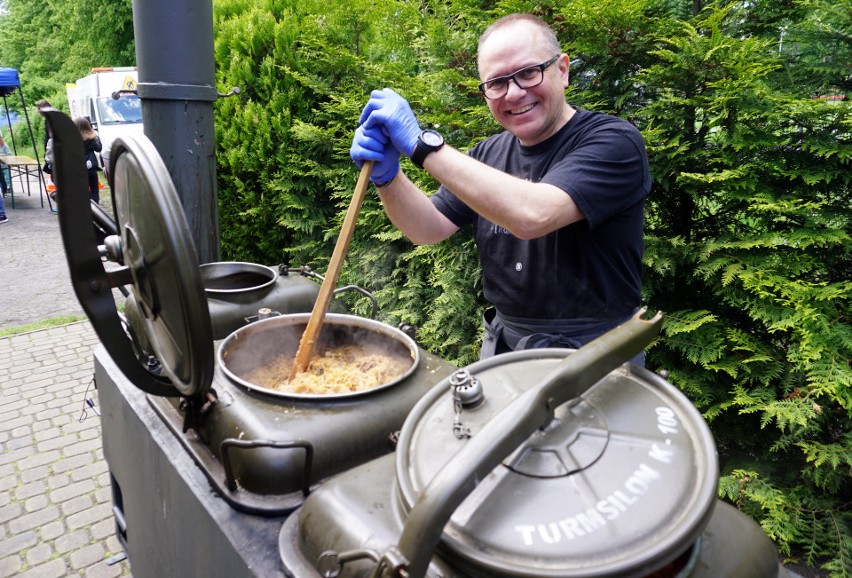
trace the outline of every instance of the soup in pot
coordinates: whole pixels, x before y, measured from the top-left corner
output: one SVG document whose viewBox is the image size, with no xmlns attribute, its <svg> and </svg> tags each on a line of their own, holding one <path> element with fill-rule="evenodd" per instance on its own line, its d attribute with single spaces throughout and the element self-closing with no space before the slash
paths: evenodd
<svg viewBox="0 0 852 578">
<path fill-rule="evenodd" d="M 294 357 L 289 354 L 280 356 L 263 366 L 252 369 L 243 377 L 248 381 L 265 388 L 286 393 L 307 394 L 336 394 L 365 391 L 390 382 L 402 376 L 411 366 L 412 358 L 389 354 L 386 348 L 376 344 L 349 344 L 330 348 L 316 353 L 305 371 L 299 373 L 290 381 L 289 377 Z"/>
</svg>

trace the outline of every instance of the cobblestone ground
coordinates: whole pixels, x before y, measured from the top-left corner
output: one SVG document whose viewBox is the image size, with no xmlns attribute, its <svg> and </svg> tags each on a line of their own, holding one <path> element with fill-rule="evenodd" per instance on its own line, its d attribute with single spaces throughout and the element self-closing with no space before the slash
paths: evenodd
<svg viewBox="0 0 852 578">
<path fill-rule="evenodd" d="M 108 469 L 102 455 L 100 421 L 92 407 L 83 412 L 85 396 L 91 398 L 97 407 L 97 394 L 92 385 L 92 348 L 99 342 L 87 321 L 0 339 L 0 400 L 0 443 L 2 450 L 0 467 L 0 576 L 43 577 L 83 576 L 100 577 L 130 575 L 126 561 L 110 564 L 110 558 L 123 552 L 114 534 Z"/>
<path fill-rule="evenodd" d="M 45 578 L 75 576 L 98 577 L 131 576 L 128 561 L 111 561 L 123 551 L 114 534 L 108 469 L 102 455 L 100 419 L 90 407 L 82 420 L 85 395 L 97 403 L 97 394 L 90 386 L 93 373 L 92 349 L 99 343 L 89 323 L 85 321 L 0 338 L 0 578 L 15 576 Z M 16 193 L 14 210 L 7 195 L 5 208 L 10 221 L 0 225 L 0 329 L 23 326 L 61 316 L 82 315 L 82 310 L 72 290 L 56 217 L 40 200 L 36 188 L 32 196 Z"/>
</svg>

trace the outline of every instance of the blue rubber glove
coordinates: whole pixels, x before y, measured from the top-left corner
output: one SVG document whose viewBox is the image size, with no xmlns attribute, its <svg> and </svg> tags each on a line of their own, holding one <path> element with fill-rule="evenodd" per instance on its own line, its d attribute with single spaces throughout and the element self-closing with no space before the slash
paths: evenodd
<svg viewBox="0 0 852 578">
<path fill-rule="evenodd" d="M 382 132 L 388 136 L 396 149 L 407 156 L 411 155 L 417 143 L 421 129 L 407 101 L 391 89 L 386 89 L 373 91 L 370 99 L 362 112 L 359 123 L 367 129 L 376 127 L 381 128 Z"/>
<path fill-rule="evenodd" d="M 394 147 L 389 138 L 378 128 L 367 129 L 362 125 L 357 128 L 350 149 L 350 156 L 360 169 L 365 161 L 374 161 L 375 163 L 371 172 L 370 180 L 376 183 L 382 183 L 390 181 L 400 171 L 400 154 Z"/>
</svg>

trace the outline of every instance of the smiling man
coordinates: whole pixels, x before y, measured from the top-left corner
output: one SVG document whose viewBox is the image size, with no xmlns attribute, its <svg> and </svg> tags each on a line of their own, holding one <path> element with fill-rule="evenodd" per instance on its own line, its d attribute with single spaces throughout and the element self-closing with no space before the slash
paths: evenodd
<svg viewBox="0 0 852 578">
<path fill-rule="evenodd" d="M 541 347 L 579 347 L 633 316 L 640 303 L 644 200 L 652 186 L 643 139 L 637 128 L 619 118 L 574 107 L 565 101 L 570 62 L 549 25 L 529 14 L 511 14 L 493 23 L 481 36 L 478 48 L 479 87 L 490 111 L 505 131 L 481 142 L 465 154 L 445 144 L 441 134 L 420 127 L 406 100 L 390 89 L 374 91 L 361 116 L 350 151 L 354 162 L 375 161 L 371 176 L 390 219 L 414 244 L 437 244 L 465 226 L 472 225 L 483 269 L 483 293 L 493 307 L 486 311 L 482 357 L 513 350 Z M 403 153 L 442 184 L 430 198 L 400 171 L 399 158 Z"/>
</svg>

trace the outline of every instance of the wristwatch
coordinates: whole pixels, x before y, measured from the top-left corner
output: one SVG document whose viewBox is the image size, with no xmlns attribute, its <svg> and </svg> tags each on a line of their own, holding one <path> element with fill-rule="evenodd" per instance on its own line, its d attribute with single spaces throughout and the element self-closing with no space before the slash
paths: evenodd
<svg viewBox="0 0 852 578">
<path fill-rule="evenodd" d="M 419 136 L 418 140 L 410 158 L 413 164 L 417 167 L 422 170 L 424 160 L 429 154 L 438 150 L 445 145 L 442 135 L 436 131 L 432 130 L 423 130 Z"/>
</svg>

